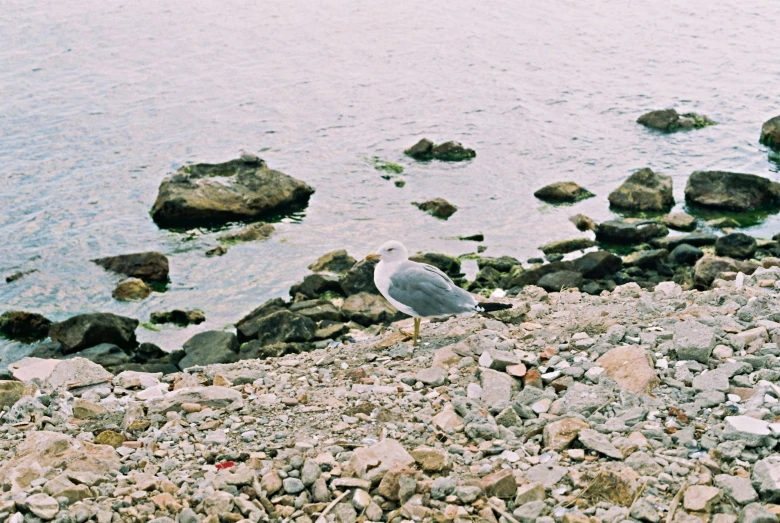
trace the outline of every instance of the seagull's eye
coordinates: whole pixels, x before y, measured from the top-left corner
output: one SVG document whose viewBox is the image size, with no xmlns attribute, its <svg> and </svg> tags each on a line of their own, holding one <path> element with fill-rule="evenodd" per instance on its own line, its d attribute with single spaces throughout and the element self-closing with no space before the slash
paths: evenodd
<svg viewBox="0 0 780 523">
<path fill-rule="evenodd" d="M 392 252 L 394 249 L 395 248 L 390 248 L 389 247 L 388 252 Z"/>
</svg>

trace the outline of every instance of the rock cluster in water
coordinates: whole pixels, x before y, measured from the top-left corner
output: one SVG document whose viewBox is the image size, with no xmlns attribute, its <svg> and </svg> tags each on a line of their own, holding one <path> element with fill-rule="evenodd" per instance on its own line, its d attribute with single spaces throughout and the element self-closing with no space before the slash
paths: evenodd
<svg viewBox="0 0 780 523">
<path fill-rule="evenodd" d="M 780 511 L 780 348 L 780 267 L 759 268 L 752 274 L 716 280 L 711 291 L 686 290 L 669 281 L 646 290 L 631 282 L 595 297 L 578 291 L 551 292 L 529 285 L 508 301 L 515 307 L 491 316 L 424 324 L 422 346 L 408 346 L 409 319 L 355 340 L 283 357 L 205 365 L 169 374 L 125 370 L 115 376 L 82 356 L 63 360 L 25 358 L 0 374 L 0 521 L 297 522 L 419 521 L 442 522 L 531 522 L 556 523 L 641 521 L 777 522 Z M 355 264 L 342 250 L 320 260 L 312 267 L 350 272 Z M 235 348 L 236 340 L 221 332 L 215 343 Z M 494 259 L 493 267 L 512 266 L 511 260 Z"/>
<path fill-rule="evenodd" d="M 717 124 L 705 115 L 694 113 L 689 113 L 679 114 L 674 108 L 669 109 L 651 111 L 641 116 L 637 119 L 637 123 L 658 131 L 669 132 L 704 128 L 713 125 Z"/>
<path fill-rule="evenodd" d="M 465 148 L 459 142 L 449 141 L 438 145 L 424 137 L 417 143 L 404 151 L 406 155 L 421 161 L 435 160 L 456 162 L 468 160 L 476 157 L 476 153 L 473 149 Z"/>
</svg>

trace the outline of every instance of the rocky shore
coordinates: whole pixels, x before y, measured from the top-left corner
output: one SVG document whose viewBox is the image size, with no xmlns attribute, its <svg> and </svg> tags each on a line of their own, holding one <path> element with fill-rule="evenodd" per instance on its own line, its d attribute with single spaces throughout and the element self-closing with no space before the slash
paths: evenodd
<svg viewBox="0 0 780 523">
<path fill-rule="evenodd" d="M 780 376 L 780 266 L 715 280 L 710 291 L 685 290 L 671 281 L 646 290 L 632 282 L 594 296 L 576 291 L 550 292 L 528 285 L 508 301 L 514 308 L 497 314 L 424 324 L 422 345 L 410 347 L 408 319 L 300 354 L 194 367 L 170 374 L 124 371 L 115 376 L 82 356 L 63 360 L 29 358 L 12 365 L 0 380 L 0 521 L 117 522 L 121 521 L 190 522 L 326 521 L 539 522 L 776 522 L 780 509 L 780 388 L 775 384 Z"/>
</svg>

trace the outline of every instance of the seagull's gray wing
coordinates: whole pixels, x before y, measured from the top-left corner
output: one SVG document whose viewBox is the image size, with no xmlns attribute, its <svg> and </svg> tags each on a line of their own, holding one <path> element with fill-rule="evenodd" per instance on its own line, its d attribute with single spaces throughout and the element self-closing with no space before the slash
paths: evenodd
<svg viewBox="0 0 780 523">
<path fill-rule="evenodd" d="M 475 312 L 476 301 L 469 293 L 455 285 L 450 278 L 438 269 L 430 265 L 407 261 L 399 266 L 390 278 L 388 293 L 393 299 L 409 307 L 417 314 L 424 317 Z"/>
</svg>

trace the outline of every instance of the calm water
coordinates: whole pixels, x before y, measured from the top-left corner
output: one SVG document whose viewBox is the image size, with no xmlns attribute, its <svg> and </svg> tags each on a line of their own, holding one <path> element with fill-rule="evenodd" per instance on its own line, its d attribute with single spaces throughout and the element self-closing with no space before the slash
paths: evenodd
<svg viewBox="0 0 780 523">
<path fill-rule="evenodd" d="M 632 170 L 646 166 L 673 175 L 677 200 L 681 202 L 686 177 L 696 169 L 727 169 L 780 178 L 758 141 L 761 122 L 780 113 L 778 9 L 765 2 L 563 2 L 497 1 L 489 9 L 458 0 L 420 2 L 332 1 L 288 2 L 209 1 L 193 2 L 4 0 L 0 22 L 0 275 L 33 268 L 37 272 L 11 284 L 0 283 L 0 310 L 19 308 L 40 311 L 55 321 L 87 311 L 111 311 L 147 320 L 151 311 L 178 307 L 203 309 L 209 321 L 201 326 L 152 332 L 139 328 L 139 337 L 170 349 L 200 330 L 225 327 L 268 298 L 284 294 L 318 255 L 339 247 L 361 257 L 388 238 L 401 239 L 412 250 L 437 250 L 457 254 L 473 251 L 477 245 L 448 238 L 483 231 L 488 255 L 534 256 L 538 245 L 579 234 L 566 218 L 579 211 L 599 220 L 611 217 L 606 197 Z M 207 258 L 203 251 L 216 244 L 217 231 L 199 231 L 193 236 L 159 230 L 147 215 L 163 176 L 186 162 L 221 162 L 238 156 L 240 148 L 259 153 L 271 166 L 308 182 L 317 189 L 304 216 L 281 223 L 271 241 L 235 246 L 222 258 Z M 109 296 L 119 278 L 88 262 L 93 257 L 153 249 L 170 256 L 172 282 L 168 291 L 138 303 L 120 304 Z M 699 131 L 664 136 L 649 132 L 634 122 L 643 111 L 670 106 L 705 113 L 721 124 Z M 404 158 L 401 151 L 425 135 L 435 141 L 454 139 L 478 150 L 476 160 L 461 164 L 416 164 Z M 551 208 L 534 199 L 531 193 L 545 183 L 573 179 L 599 196 L 571 207 Z M 441 195 L 461 208 L 445 223 L 416 210 L 409 203 Z M 405 165 L 405 188 L 382 179 L 366 159 L 376 155 Z M 0 362 L 17 358 L 30 347 L 0 340 Z M 774 216 L 750 231 L 765 237 L 780 230 L 780 220 Z"/>
</svg>

